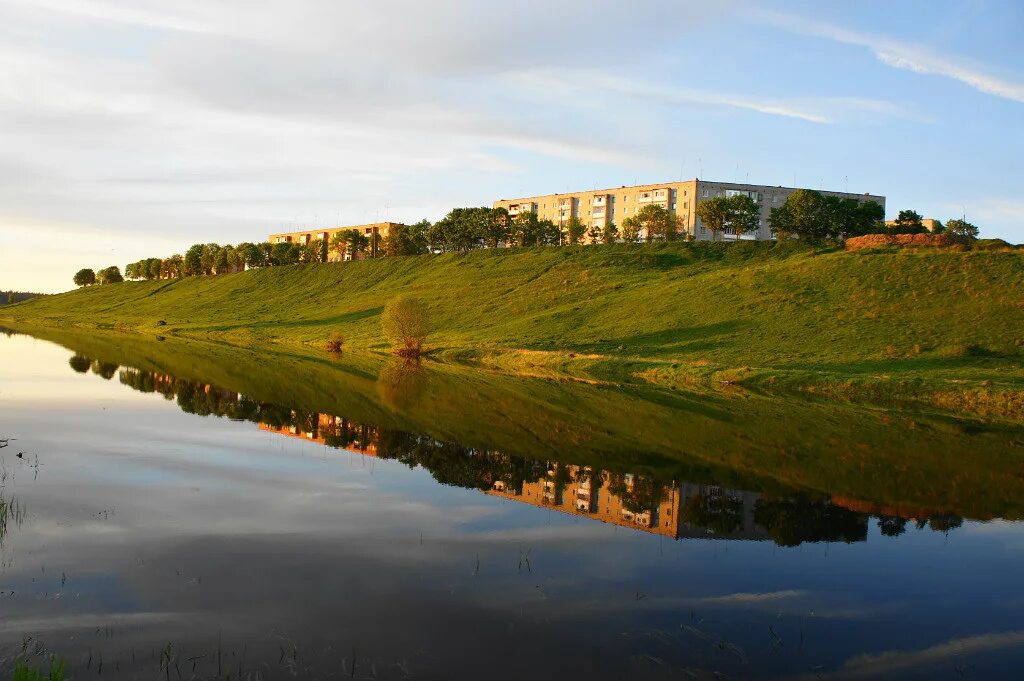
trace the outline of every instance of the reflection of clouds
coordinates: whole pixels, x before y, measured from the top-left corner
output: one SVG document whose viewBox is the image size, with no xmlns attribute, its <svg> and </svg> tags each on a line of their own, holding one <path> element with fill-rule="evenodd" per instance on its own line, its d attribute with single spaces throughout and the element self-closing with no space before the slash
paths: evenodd
<svg viewBox="0 0 1024 681">
<path fill-rule="evenodd" d="M 123 625 L 149 625 L 170 622 L 181 618 L 180 613 L 168 612 L 136 612 L 134 613 L 100 613 L 56 614 L 52 616 L 15 619 L 7 618 L 0 620 L 0 633 L 51 632 L 64 630 L 85 629 Z"/>
<path fill-rule="evenodd" d="M 735 593 L 718 596 L 712 596 L 694 599 L 693 604 L 711 606 L 748 605 L 771 603 L 805 597 L 809 595 L 806 590 L 784 590 L 775 592 L 755 593 Z"/>
<path fill-rule="evenodd" d="M 943 643 L 919 650 L 892 650 L 879 653 L 858 655 L 848 659 L 838 671 L 829 674 L 829 678 L 839 679 L 872 678 L 881 675 L 939 662 L 951 657 L 987 652 L 1024 645 L 1024 630 L 991 633 L 949 640 Z M 821 675 L 816 674 L 812 676 L 794 677 L 798 679 L 819 679 Z"/>
</svg>

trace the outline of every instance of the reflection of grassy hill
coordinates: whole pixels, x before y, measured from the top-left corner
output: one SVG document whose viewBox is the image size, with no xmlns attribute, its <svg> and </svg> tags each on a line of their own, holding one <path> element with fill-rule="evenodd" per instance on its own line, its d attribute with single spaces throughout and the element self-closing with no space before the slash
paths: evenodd
<svg viewBox="0 0 1024 681">
<path fill-rule="evenodd" d="M 1024 433 L 1019 429 L 973 427 L 943 420 L 863 410 L 849 406 L 754 396 L 739 400 L 715 395 L 700 396 L 637 386 L 615 387 L 533 380 L 432 362 L 413 372 L 381 359 L 350 354 L 337 361 L 292 352 L 265 352 L 169 339 L 165 342 L 116 334 L 73 334 L 52 330 L 40 333 L 88 357 L 211 383 L 260 400 L 303 410 L 340 415 L 353 421 L 427 435 L 437 439 L 505 453 L 743 487 L 784 487 L 846 496 L 882 505 L 900 504 L 946 510 L 968 517 L 1024 516 Z"/>
<path fill-rule="evenodd" d="M 384 303 L 400 292 L 418 295 L 428 301 L 436 328 L 433 344 L 450 352 L 489 360 L 516 372 L 569 371 L 622 380 L 639 373 L 662 385 L 693 381 L 742 381 L 763 386 L 823 385 L 831 395 L 850 396 L 914 392 L 916 400 L 994 415 L 1024 411 L 1019 399 L 1024 377 L 1020 359 L 1024 344 L 1024 252 L 813 252 L 797 245 L 762 243 L 736 244 L 711 243 L 483 251 L 434 257 L 390 258 L 352 263 L 285 267 L 215 277 L 94 287 L 0 309 L 0 317 L 34 324 L 119 327 L 153 333 L 157 319 L 168 321 L 161 334 L 214 338 L 242 345 L 323 343 L 335 329 L 344 333 L 348 348 L 381 346 L 378 317 Z M 985 393 L 963 400 L 964 383 Z"/>
</svg>

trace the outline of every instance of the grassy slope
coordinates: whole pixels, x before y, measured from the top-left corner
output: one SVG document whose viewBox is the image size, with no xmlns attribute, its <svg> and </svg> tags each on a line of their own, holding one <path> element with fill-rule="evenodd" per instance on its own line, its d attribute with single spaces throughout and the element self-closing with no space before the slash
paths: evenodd
<svg viewBox="0 0 1024 681">
<path fill-rule="evenodd" d="M 335 329 L 345 334 L 347 347 L 383 347 L 378 318 L 383 304 L 399 293 L 413 293 L 428 301 L 436 331 L 430 344 L 453 353 L 463 351 L 521 373 L 570 372 L 619 381 L 638 375 L 664 386 L 694 381 L 694 377 L 739 380 L 763 386 L 816 384 L 821 392 L 832 395 L 924 390 L 928 400 L 959 405 L 965 388 L 989 394 L 981 399 L 1019 408 L 1024 337 L 1024 252 L 893 251 L 821 252 L 763 242 L 746 244 L 681 244 L 487 251 L 431 257 L 391 258 L 353 263 L 285 267 L 210 278 L 94 287 L 0 309 L 0 320 L 67 326 L 114 326 L 154 333 L 156 319 L 169 322 L 159 333 L 220 339 L 242 345 L 281 343 L 321 345 Z"/>
</svg>

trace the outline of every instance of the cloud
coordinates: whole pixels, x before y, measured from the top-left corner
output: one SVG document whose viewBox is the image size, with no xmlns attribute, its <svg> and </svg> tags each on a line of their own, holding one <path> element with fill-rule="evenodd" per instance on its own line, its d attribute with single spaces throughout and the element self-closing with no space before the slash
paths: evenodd
<svg viewBox="0 0 1024 681">
<path fill-rule="evenodd" d="M 510 74 L 505 79 L 514 86 L 534 88 L 547 97 L 570 94 L 580 98 L 598 91 L 611 97 L 629 99 L 637 102 L 673 108 L 689 105 L 742 109 L 769 115 L 796 119 L 818 124 L 828 124 L 855 119 L 862 122 L 865 113 L 899 117 L 919 118 L 904 111 L 902 107 L 892 102 L 870 98 L 850 97 L 781 97 L 748 95 L 732 92 L 706 90 L 663 83 L 647 82 L 633 77 L 615 76 L 591 70 L 557 71 L 537 70 Z"/>
<path fill-rule="evenodd" d="M 829 678 L 840 679 L 875 678 L 885 674 L 937 663 L 952 657 L 958 657 L 987 652 L 1024 645 L 1024 631 L 1005 631 L 952 639 L 940 644 L 917 650 L 892 650 L 879 653 L 858 655 L 847 660 L 840 669 L 828 675 Z M 801 678 L 815 679 L 822 677 L 818 674 Z"/>
<path fill-rule="evenodd" d="M 966 58 L 945 54 L 939 54 L 925 47 L 911 43 L 854 31 L 829 24 L 767 10 L 755 10 L 751 15 L 767 23 L 785 28 L 791 31 L 870 49 L 878 60 L 891 67 L 922 74 L 937 75 L 956 80 L 984 93 L 1019 102 L 1024 103 L 1024 83 L 997 76 L 988 72 L 986 67 Z"/>
</svg>

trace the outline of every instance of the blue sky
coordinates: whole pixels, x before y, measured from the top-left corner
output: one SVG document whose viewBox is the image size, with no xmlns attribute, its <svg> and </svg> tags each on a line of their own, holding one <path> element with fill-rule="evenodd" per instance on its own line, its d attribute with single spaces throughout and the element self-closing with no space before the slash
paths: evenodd
<svg viewBox="0 0 1024 681">
<path fill-rule="evenodd" d="M 282 229 L 391 220 L 439 219 L 452 206 L 490 204 L 495 198 L 693 177 L 865 191 L 887 195 L 890 215 L 905 207 L 942 220 L 965 213 L 986 235 L 1024 242 L 1024 42 L 1024 5 L 1018 2 L 743 2 L 524 0 L 514 3 L 467 0 L 348 2 L 344 0 L 238 1 L 0 0 L 0 288 L 64 291 L 74 270 L 184 251 L 191 242 L 257 240 Z"/>
</svg>

